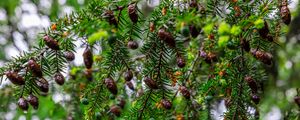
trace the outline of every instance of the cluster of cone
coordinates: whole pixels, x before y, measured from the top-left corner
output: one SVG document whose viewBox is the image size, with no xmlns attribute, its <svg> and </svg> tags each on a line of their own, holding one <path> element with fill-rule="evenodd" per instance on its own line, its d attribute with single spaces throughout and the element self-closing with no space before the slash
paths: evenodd
<svg viewBox="0 0 300 120">
<path fill-rule="evenodd" d="M 26 72 L 31 72 L 34 78 L 35 76 L 36 80 L 34 81 L 38 88 L 42 93 L 47 94 L 49 90 L 49 85 L 48 81 L 44 78 L 43 79 L 43 74 L 41 66 L 38 63 L 34 58 L 30 58 L 27 63 L 26 70 Z M 26 99 L 22 96 L 19 98 L 18 103 L 19 108 L 20 108 L 23 110 L 28 110 L 29 106 L 28 103 L 32 105 L 34 109 L 37 109 L 39 104 L 38 97 L 37 97 L 31 93 Z M 22 75 L 17 72 L 20 70 L 11 70 L 6 72 L 5 73 L 6 77 L 14 84 L 17 85 L 25 85 L 26 83 L 26 81 Z M 53 50 L 57 51 L 60 50 L 58 42 L 48 35 L 45 35 L 43 38 L 44 41 L 47 46 L 48 47 Z M 65 79 L 63 75 L 59 72 L 56 72 L 53 77 L 55 81 L 58 85 L 63 85 L 65 81 Z M 70 51 L 66 51 L 64 54 L 64 56 L 68 61 L 72 61 L 76 58 L 75 57 L 74 53 Z"/>
</svg>

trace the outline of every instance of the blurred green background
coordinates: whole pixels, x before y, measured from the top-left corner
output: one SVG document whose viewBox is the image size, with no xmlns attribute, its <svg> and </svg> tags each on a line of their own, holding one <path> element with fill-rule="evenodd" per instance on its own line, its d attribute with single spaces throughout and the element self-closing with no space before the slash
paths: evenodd
<svg viewBox="0 0 300 120">
<path fill-rule="evenodd" d="M 62 17 L 73 12 L 75 12 L 83 8 L 87 5 L 90 0 L 0 0 L 0 67 L 4 66 L 5 62 L 9 61 L 12 57 L 17 55 L 23 51 L 27 51 L 37 44 L 37 40 L 39 33 L 43 31 L 46 28 L 51 26 L 52 22 L 54 22 L 58 17 Z M 16 102 L 18 98 L 14 96 L 13 86 L 9 85 L 9 82 L 4 80 L 0 85 L 0 120 L 25 120 L 23 119 L 32 120 L 43 120 L 47 119 L 58 120 L 67 119 L 71 120 L 73 118 L 70 117 L 71 111 L 76 111 L 70 104 L 74 105 L 73 101 L 71 101 L 71 95 L 66 92 L 67 88 L 61 88 L 57 87 L 52 91 L 53 95 L 43 96 L 39 97 L 41 107 L 37 110 L 33 110 L 31 107 L 26 113 L 17 108 Z M 70 89 L 74 86 L 70 86 L 69 85 Z"/>
</svg>

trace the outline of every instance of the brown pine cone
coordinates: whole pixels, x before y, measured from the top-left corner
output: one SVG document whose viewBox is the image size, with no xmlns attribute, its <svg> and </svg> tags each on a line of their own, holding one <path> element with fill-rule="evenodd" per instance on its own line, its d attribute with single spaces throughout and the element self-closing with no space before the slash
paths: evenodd
<svg viewBox="0 0 300 120">
<path fill-rule="evenodd" d="M 269 42 L 273 42 L 274 40 L 273 36 L 272 35 L 268 35 L 267 38 L 267 39 Z"/>
<path fill-rule="evenodd" d="M 295 96 L 294 99 L 295 103 L 300 107 L 300 96 Z"/>
<path fill-rule="evenodd" d="M 128 88 L 134 91 L 134 86 L 132 82 L 130 81 L 126 81 L 126 86 L 127 84 Z"/>
<path fill-rule="evenodd" d="M 65 79 L 63 75 L 59 72 L 57 72 L 54 76 L 54 78 L 55 82 L 59 85 L 63 85 L 65 81 Z"/>
<path fill-rule="evenodd" d="M 261 37 L 265 39 L 267 39 L 267 37 L 269 33 L 269 27 L 267 22 L 265 20 L 264 23 L 264 27 L 260 29 L 258 29 L 258 32 Z"/>
<path fill-rule="evenodd" d="M 47 35 L 46 34 L 43 38 L 44 41 L 47 46 L 51 49 L 55 50 L 59 50 L 59 46 L 58 42 L 51 37 L 52 36 Z"/>
<path fill-rule="evenodd" d="M 161 102 L 162 105 L 165 109 L 170 110 L 172 107 L 172 103 L 168 100 L 166 99 L 162 99 Z"/>
<path fill-rule="evenodd" d="M 217 57 L 215 53 L 209 52 L 208 53 L 206 57 L 205 56 L 205 61 L 210 64 L 210 63 L 215 62 L 217 61 Z"/>
<path fill-rule="evenodd" d="M 92 69 L 86 69 L 84 72 L 84 74 L 88 81 L 92 81 L 93 79 L 93 73 L 92 75 L 93 71 Z"/>
<path fill-rule="evenodd" d="M 283 3 L 283 4 L 280 9 L 280 15 L 283 21 L 286 25 L 289 25 L 291 21 L 291 14 L 289 9 L 287 5 L 287 3 Z"/>
<path fill-rule="evenodd" d="M 117 105 L 123 109 L 124 108 L 126 104 L 126 100 L 123 98 L 119 98 L 118 100 L 118 104 Z"/>
<path fill-rule="evenodd" d="M 177 60 L 177 65 L 180 69 L 181 68 L 185 67 L 186 64 L 184 59 L 182 57 L 178 57 Z"/>
<path fill-rule="evenodd" d="M 93 54 L 91 49 L 87 47 L 84 52 L 83 55 L 83 57 L 84 63 L 87 69 L 88 69 L 92 68 L 93 62 Z"/>
<path fill-rule="evenodd" d="M 137 42 L 135 41 L 130 40 L 129 42 L 128 40 L 127 47 L 134 50 L 138 48 L 139 46 Z"/>
<path fill-rule="evenodd" d="M 191 0 L 190 4 L 189 5 L 190 9 L 191 8 L 197 9 L 195 10 L 198 11 L 198 4 L 196 0 Z"/>
<path fill-rule="evenodd" d="M 36 83 L 40 91 L 45 92 L 43 93 L 47 93 L 49 90 L 49 84 L 47 80 L 43 78 L 39 78 L 41 79 L 36 80 Z"/>
<path fill-rule="evenodd" d="M 65 53 L 64 51 L 64 57 L 65 57 L 67 61 L 73 61 L 75 58 L 75 54 L 74 53 L 70 51 L 66 51 Z"/>
<path fill-rule="evenodd" d="M 119 117 L 121 115 L 121 111 L 120 107 L 119 107 L 115 105 L 114 105 L 110 107 L 110 112 Z"/>
<path fill-rule="evenodd" d="M 19 97 L 18 103 L 17 103 L 20 109 L 24 110 L 24 111 L 28 110 L 29 106 L 27 100 L 25 98 L 21 97 L 20 99 Z"/>
<path fill-rule="evenodd" d="M 158 87 L 155 81 L 152 79 L 148 77 L 144 78 L 144 81 L 147 86 L 152 89 L 158 89 Z"/>
<path fill-rule="evenodd" d="M 251 76 L 247 76 L 243 79 L 245 80 L 252 91 L 253 93 L 257 93 L 258 87 L 255 81 L 256 80 L 253 80 Z"/>
<path fill-rule="evenodd" d="M 250 50 L 250 45 L 249 41 L 248 41 L 245 39 L 241 39 L 240 43 L 243 49 L 247 52 L 251 51 Z"/>
<path fill-rule="evenodd" d="M 198 28 L 194 25 L 190 25 L 189 28 L 190 32 L 192 37 L 195 38 L 200 34 L 200 28 Z"/>
<path fill-rule="evenodd" d="M 115 25 L 117 28 L 118 25 L 117 20 L 115 18 L 113 11 L 109 10 L 108 10 L 104 13 L 104 17 L 106 18 L 110 25 Z"/>
<path fill-rule="evenodd" d="M 34 76 L 38 77 L 42 77 L 43 76 L 41 68 L 42 67 L 38 64 L 37 63 L 34 59 L 30 59 L 28 62 L 28 66 L 29 70 L 31 70 Z"/>
<path fill-rule="evenodd" d="M 190 97 L 190 92 L 185 86 L 181 86 L 180 89 L 181 94 L 187 99 L 191 98 Z"/>
<path fill-rule="evenodd" d="M 175 39 L 174 38 L 171 33 L 170 33 L 164 30 L 166 29 L 162 28 L 158 31 L 158 37 L 162 40 L 168 45 L 169 45 L 169 46 L 174 48 L 176 45 Z"/>
<path fill-rule="evenodd" d="M 6 77 L 14 84 L 17 85 L 24 85 L 25 83 L 25 81 L 22 76 L 18 75 L 18 73 L 14 71 L 9 71 L 5 72 Z"/>
<path fill-rule="evenodd" d="M 265 64 L 270 65 L 272 64 L 272 60 L 273 58 L 272 54 L 271 54 L 267 52 L 261 51 L 262 50 L 251 49 L 251 52 L 253 56 Z"/>
<path fill-rule="evenodd" d="M 37 109 L 39 106 L 39 102 L 38 97 L 37 97 L 32 94 L 30 94 L 27 99 L 29 103 L 33 106 L 34 109 Z"/>
<path fill-rule="evenodd" d="M 115 82 L 112 78 L 108 77 L 110 78 L 105 78 L 105 84 L 107 88 L 112 94 L 117 95 L 118 91 L 117 86 Z"/>
<path fill-rule="evenodd" d="M 137 8 L 136 4 L 132 4 L 128 5 L 128 14 L 130 18 L 133 23 L 137 23 L 138 21 L 138 14 L 136 8 L 137 10 Z"/>
<path fill-rule="evenodd" d="M 130 81 L 133 77 L 133 74 L 131 70 L 129 70 L 125 72 L 124 77 L 126 81 Z"/>
</svg>

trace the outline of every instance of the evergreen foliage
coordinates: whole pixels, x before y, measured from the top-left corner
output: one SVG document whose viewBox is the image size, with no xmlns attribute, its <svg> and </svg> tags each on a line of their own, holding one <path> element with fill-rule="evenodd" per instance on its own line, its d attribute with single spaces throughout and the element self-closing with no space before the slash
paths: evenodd
<svg viewBox="0 0 300 120">
<path fill-rule="evenodd" d="M 278 46 L 277 39 L 284 34 L 280 27 L 290 23 L 290 15 L 286 0 L 187 0 L 161 0 L 159 6 L 153 8 L 147 5 L 149 1 L 142 1 L 120 0 L 115 1 L 107 0 L 95 0 L 90 2 L 87 8 L 80 11 L 56 20 L 54 24 L 41 34 L 38 44 L 29 52 L 25 52 L 8 63 L 0 69 L 0 77 L 10 79 L 16 86 L 14 96 L 27 105 L 18 105 L 22 109 L 28 109 L 27 97 L 51 94 L 55 82 L 63 87 L 65 91 L 71 91 L 73 103 L 70 103 L 70 116 L 79 119 L 109 119 L 120 118 L 132 120 L 151 119 L 161 120 L 166 119 L 211 119 L 210 112 L 215 101 L 225 100 L 227 110 L 224 114 L 224 119 L 259 119 L 259 103 L 265 98 L 264 89 L 269 79 L 267 70 L 277 65 L 273 58 L 277 56 L 271 55 Z M 82 47 L 86 49 L 83 55 L 85 66 L 71 66 L 68 79 L 65 83 L 61 75 L 68 68 L 68 64 L 74 59 L 75 41 L 82 41 Z M 11 79 L 20 79 L 20 75 L 26 82 L 18 84 Z M 84 105 L 84 110 L 79 109 L 79 105 Z M 255 110 L 250 113 L 250 108 Z M 8 71 L 16 72 L 9 74 Z M 299 105 L 299 100 L 295 99 Z"/>
</svg>

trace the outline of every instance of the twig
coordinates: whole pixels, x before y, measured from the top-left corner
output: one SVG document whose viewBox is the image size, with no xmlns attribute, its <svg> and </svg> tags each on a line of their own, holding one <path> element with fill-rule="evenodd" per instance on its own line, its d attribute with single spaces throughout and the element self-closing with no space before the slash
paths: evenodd
<svg viewBox="0 0 300 120">
<path fill-rule="evenodd" d="M 239 102 L 235 105 L 237 105 L 237 108 L 234 113 L 233 118 L 234 120 L 236 117 L 236 113 L 240 112 L 238 110 L 239 105 L 241 105 L 243 104 L 240 104 L 240 100 L 239 100 L 242 95 L 243 85 L 243 76 L 240 76 L 240 82 L 238 83 L 239 87 L 238 96 L 237 95 L 238 99 L 237 101 Z M 241 71 L 243 74 L 243 67 L 245 66 L 244 59 L 244 51 L 242 47 L 240 48 L 241 50 L 241 55 L 242 53 L 241 58 L 242 66 Z"/>
<path fill-rule="evenodd" d="M 142 118 L 143 112 L 146 107 L 146 105 L 151 95 L 152 91 L 152 89 L 151 89 L 145 101 L 143 106 L 139 115 L 138 120 L 142 120 Z"/>
<path fill-rule="evenodd" d="M 160 73 L 161 69 L 162 55 L 162 48 L 161 48 L 159 61 L 157 74 L 159 82 L 160 80 L 161 82 L 161 74 Z M 143 112 L 146 107 L 146 105 L 148 101 L 148 100 L 152 93 L 152 89 L 151 89 L 149 94 L 146 99 L 142 108 L 140 114 L 138 118 L 138 120 L 142 120 L 142 116 Z M 163 99 L 164 97 L 164 90 L 163 92 Z M 164 44 L 162 42 L 159 43 Z"/>
<path fill-rule="evenodd" d="M 163 86 L 161 79 L 161 71 L 160 73 L 161 69 L 162 56 L 163 52 L 163 47 L 159 47 L 161 48 L 160 51 L 159 61 L 157 74 L 158 78 L 158 81 L 160 81 L 162 88 Z M 165 95 L 164 90 L 163 89 L 163 99 Z M 160 41 L 160 44 L 163 45 L 162 41 Z"/>
<path fill-rule="evenodd" d="M 22 88 L 22 92 L 21 93 L 20 98 L 23 97 L 24 90 L 26 85 L 26 81 L 25 79 L 25 83 Z M 26 66 L 25 74 L 25 78 L 26 79 L 28 71 L 28 68 Z"/>
<path fill-rule="evenodd" d="M 196 63 L 200 57 L 200 50 L 199 50 L 195 59 L 192 64 L 192 66 L 191 70 L 187 71 L 189 72 L 187 78 L 186 78 L 184 82 L 183 80 L 183 84 L 185 84 L 185 81 L 187 81 L 192 73 L 195 67 Z"/>
</svg>

